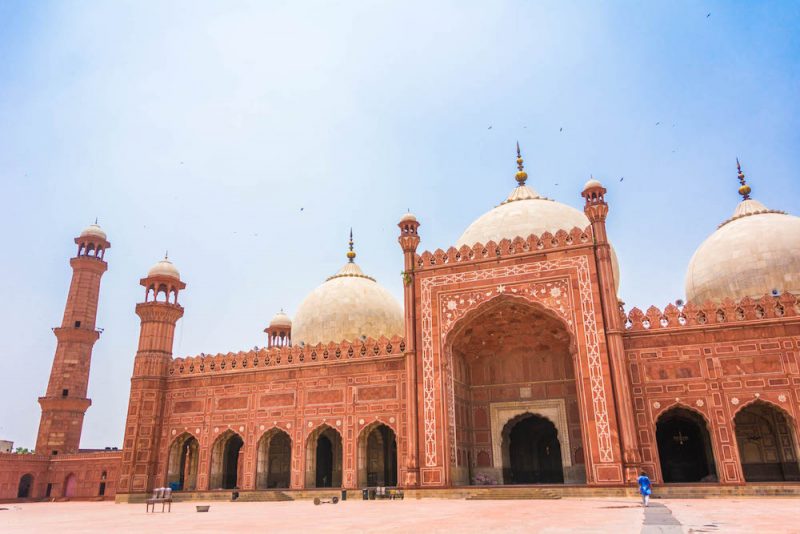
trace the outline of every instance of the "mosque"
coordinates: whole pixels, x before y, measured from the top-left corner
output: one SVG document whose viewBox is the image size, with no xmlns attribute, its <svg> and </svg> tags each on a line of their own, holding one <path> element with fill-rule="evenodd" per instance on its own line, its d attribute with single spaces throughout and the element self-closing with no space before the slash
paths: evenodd
<svg viewBox="0 0 800 534">
<path fill-rule="evenodd" d="M 452 247 L 418 253 L 421 220 L 408 212 L 399 219 L 398 239 L 402 256 L 403 303 L 357 266 L 352 237 L 343 267 L 308 294 L 292 318 L 280 311 L 266 327 L 267 347 L 246 352 L 173 357 L 174 326 L 184 313 L 178 297 L 187 286 L 177 268 L 165 257 L 142 278 L 143 300 L 135 306 L 142 327 L 135 355 L 123 444 L 119 450 L 79 449 L 84 414 L 91 404 L 87 391 L 92 347 L 101 335 L 94 324 L 110 240 L 96 223 L 79 234 L 71 264 L 73 274 L 62 323 L 54 330 L 57 346 L 47 390 L 39 400 L 42 412 L 35 455 L 0 454 L 0 499 L 114 498 L 120 502 L 135 501 L 158 486 L 206 496 L 211 492 L 288 493 L 320 488 L 353 489 L 384 486 L 416 490 L 537 484 L 612 487 L 630 483 L 643 469 L 659 484 L 690 483 L 737 487 L 765 481 L 798 481 L 800 389 L 800 219 L 755 201 L 739 167 L 739 204 L 696 251 L 686 269 L 685 298 L 663 308 L 626 308 L 617 296 L 620 273 L 606 223 L 609 207 L 604 186 L 594 178 L 583 186 L 583 212 L 542 196 L 530 186 L 518 151 L 516 183 L 509 196 L 470 225 Z"/>
</svg>

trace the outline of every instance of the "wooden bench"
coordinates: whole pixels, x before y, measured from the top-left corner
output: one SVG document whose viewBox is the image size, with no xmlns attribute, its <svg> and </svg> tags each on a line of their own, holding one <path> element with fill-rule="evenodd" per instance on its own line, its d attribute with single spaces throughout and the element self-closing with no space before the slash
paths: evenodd
<svg viewBox="0 0 800 534">
<path fill-rule="evenodd" d="M 167 512 L 171 512 L 172 494 L 172 488 L 155 488 L 152 497 L 146 500 L 146 513 L 150 511 L 152 505 L 152 512 L 155 513 L 155 506 L 158 502 L 162 504 L 162 514 L 167 506 Z"/>
</svg>

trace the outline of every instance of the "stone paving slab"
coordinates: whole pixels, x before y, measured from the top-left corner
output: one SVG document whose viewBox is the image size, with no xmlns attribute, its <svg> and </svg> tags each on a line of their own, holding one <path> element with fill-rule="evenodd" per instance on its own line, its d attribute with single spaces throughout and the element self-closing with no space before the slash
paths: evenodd
<svg viewBox="0 0 800 534">
<path fill-rule="evenodd" d="M 497 501 L 472 501 L 445 499 L 390 501 L 345 501 L 335 505 L 314 506 L 310 501 L 276 502 L 211 502 L 211 511 L 206 514 L 194 512 L 195 502 L 173 503 L 172 513 L 145 514 L 145 505 L 116 504 L 109 502 L 29 503 L 0 505 L 0 533 L 6 534 L 71 533 L 136 533 L 181 534 L 273 532 L 357 533 L 366 532 L 427 534 L 432 533 L 540 532 L 550 534 L 573 533 L 713 533 L 717 532 L 800 533 L 800 499 L 774 498 L 728 499 L 657 500 L 645 511 L 637 498 L 566 498 L 561 500 Z"/>
</svg>

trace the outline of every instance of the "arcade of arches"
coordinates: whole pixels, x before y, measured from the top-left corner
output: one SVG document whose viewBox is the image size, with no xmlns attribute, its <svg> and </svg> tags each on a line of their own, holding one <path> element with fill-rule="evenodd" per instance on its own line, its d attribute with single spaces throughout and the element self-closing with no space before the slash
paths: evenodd
<svg viewBox="0 0 800 534">
<path fill-rule="evenodd" d="M 494 482 L 507 484 L 585 482 L 586 478 L 571 337 L 563 322 L 540 307 L 514 297 L 498 297 L 466 316 L 449 336 L 447 348 L 452 356 L 456 435 L 455 476 L 457 484 Z M 502 424 L 496 420 L 504 413 L 511 416 Z M 556 407 L 547 411 L 538 408 L 545 405 Z"/>
</svg>

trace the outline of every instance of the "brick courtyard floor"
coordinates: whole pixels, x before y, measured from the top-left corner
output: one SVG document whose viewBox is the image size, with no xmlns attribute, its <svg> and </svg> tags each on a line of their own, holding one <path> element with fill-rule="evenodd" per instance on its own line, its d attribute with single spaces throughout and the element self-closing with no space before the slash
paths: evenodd
<svg viewBox="0 0 800 534">
<path fill-rule="evenodd" d="M 144 506 L 96 502 L 0 504 L 0 532 L 5 533 L 182 533 L 319 532 L 362 532 L 411 533 L 448 532 L 466 533 L 489 532 L 581 532 L 643 533 L 716 532 L 756 532 L 761 533 L 800 532 L 800 500 L 776 498 L 744 499 L 655 500 L 646 515 L 636 500 L 619 498 L 597 499 L 568 498 L 555 501 L 540 500 L 520 501 L 411 500 L 401 501 L 347 501 L 334 505 L 315 506 L 309 501 L 251 503 L 212 502 L 210 513 L 204 514 L 194 512 L 195 503 L 174 503 L 170 514 L 145 514 Z"/>
</svg>

